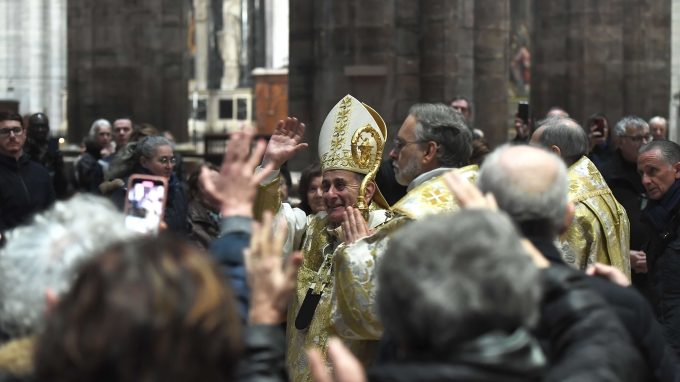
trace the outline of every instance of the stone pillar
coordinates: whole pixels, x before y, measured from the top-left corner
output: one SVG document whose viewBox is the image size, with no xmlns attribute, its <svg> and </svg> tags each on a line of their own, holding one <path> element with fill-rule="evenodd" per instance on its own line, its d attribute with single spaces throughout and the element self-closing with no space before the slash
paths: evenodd
<svg viewBox="0 0 680 382">
<path fill-rule="evenodd" d="M 475 127 L 485 132 L 485 137 L 492 147 L 494 147 L 507 141 L 508 102 L 507 91 L 509 72 L 509 37 L 510 15 L 509 0 L 475 0 L 474 5 L 474 73 L 475 117 Z"/>
<path fill-rule="evenodd" d="M 121 115 L 132 115 L 136 122 L 148 122 L 163 130 L 170 130 L 179 141 L 187 141 L 188 99 L 188 88 L 190 61 L 187 48 L 188 3 L 171 0 L 149 0 L 133 3 L 123 0 L 73 0 L 68 2 L 69 38 L 68 68 L 69 72 L 69 116 L 70 120 L 69 139 L 77 143 L 87 132 L 93 120 L 100 118 L 111 119 Z"/>
<path fill-rule="evenodd" d="M 680 119 L 680 0 L 672 0 L 672 8 L 671 17 L 672 17 L 671 28 L 671 86 L 669 108 L 669 138 L 677 143 L 680 136 L 678 126 Z"/>
<path fill-rule="evenodd" d="M 239 62 L 241 42 L 241 7 L 240 0 L 225 0 L 223 4 L 223 28 L 220 34 L 222 60 L 224 64 L 223 75 L 221 85 L 221 89 L 233 89 L 238 86 L 239 74 Z"/>
<path fill-rule="evenodd" d="M 534 117 L 543 117 L 551 106 L 562 106 L 580 123 L 584 123 L 591 114 L 603 111 L 608 117 L 613 124 L 624 115 L 634 114 L 647 119 L 655 114 L 666 115 L 668 102 L 670 69 L 670 0 L 657 1 L 647 0 L 596 0 L 572 2 L 534 1 L 534 17 L 531 98 Z"/>
</svg>

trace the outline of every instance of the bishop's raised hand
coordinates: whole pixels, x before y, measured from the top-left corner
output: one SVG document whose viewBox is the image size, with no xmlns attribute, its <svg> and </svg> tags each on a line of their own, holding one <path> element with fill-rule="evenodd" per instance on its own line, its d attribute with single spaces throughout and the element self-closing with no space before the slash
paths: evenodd
<svg viewBox="0 0 680 382">
<path fill-rule="evenodd" d="M 305 124 L 300 122 L 296 117 L 288 117 L 284 120 L 280 120 L 277 125 L 267 145 L 262 163 L 263 167 L 272 164 L 274 169 L 278 169 L 287 161 L 295 156 L 297 152 L 307 147 L 307 143 L 303 143 L 305 128 Z"/>
</svg>

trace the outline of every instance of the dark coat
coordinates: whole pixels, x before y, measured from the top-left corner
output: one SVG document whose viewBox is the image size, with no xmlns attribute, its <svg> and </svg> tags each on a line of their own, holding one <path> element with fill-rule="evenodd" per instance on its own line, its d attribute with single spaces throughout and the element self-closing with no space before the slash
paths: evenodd
<svg viewBox="0 0 680 382">
<path fill-rule="evenodd" d="M 647 201 L 645 191 L 642 185 L 640 176 L 637 171 L 637 165 L 626 161 L 618 150 L 609 152 L 607 155 L 602 156 L 600 161 L 595 162 L 617 201 L 625 208 L 630 224 L 630 250 L 642 250 L 645 246 L 649 238 L 647 229 L 642 221 L 642 211 Z M 631 270 L 632 282 L 648 299 L 650 295 L 647 274 L 642 273 L 637 273 Z"/>
<path fill-rule="evenodd" d="M 663 335 L 662 329 L 656 320 L 647 300 L 638 292 L 634 289 L 622 287 L 598 277 L 583 277 L 581 282 L 584 287 L 593 291 L 603 298 L 620 320 L 630 336 L 633 344 L 642 356 L 647 366 L 648 381 L 675 381 L 678 375 L 677 360 L 671 349 L 666 342 Z M 569 269 L 552 241 L 543 239 L 532 238 L 531 240 L 534 245 L 550 262 L 552 266 Z"/>
<path fill-rule="evenodd" d="M 55 194 L 48 171 L 41 165 L 30 160 L 28 155 L 24 154 L 17 160 L 12 157 L 0 155 L 0 233 L 28 222 L 31 216 L 50 207 L 55 200 Z"/>
<path fill-rule="evenodd" d="M 219 221 L 219 214 L 213 211 L 198 199 L 190 200 L 188 207 L 188 215 L 189 233 L 188 240 L 204 250 L 209 248 L 211 243 L 218 237 L 220 232 Z"/>
</svg>

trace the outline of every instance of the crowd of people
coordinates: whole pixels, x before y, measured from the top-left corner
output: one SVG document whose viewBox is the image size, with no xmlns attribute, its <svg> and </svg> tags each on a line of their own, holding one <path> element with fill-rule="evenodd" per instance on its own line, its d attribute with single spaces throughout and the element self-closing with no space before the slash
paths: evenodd
<svg viewBox="0 0 680 382">
<path fill-rule="evenodd" d="M 186 177 L 172 139 L 148 124 L 135 124 L 131 118 L 95 121 L 69 174 L 62 155 L 49 135 L 49 117 L 40 112 L 27 117 L 0 111 L 0 381 L 398 381 L 680 381 L 680 145 L 668 140 L 668 123 L 662 118 L 623 117 L 611 128 L 606 115 L 596 113 L 582 125 L 557 106 L 535 125 L 522 114 L 515 119 L 515 135 L 505 144 L 492 149 L 484 139 L 484 126 L 474 125 L 472 103 L 462 96 L 450 102 L 413 104 L 393 138 L 378 111 L 348 94 L 329 111 L 318 136 L 310 137 L 303 122 L 291 116 L 279 122 L 268 140 L 254 140 L 253 130 L 232 132 L 220 167 L 208 164 Z M 142 234 L 124 223 L 129 180 L 142 176 L 162 180 L 165 193 L 160 233 Z M 301 202 L 292 204 L 294 188 L 286 164 L 307 147 L 307 139 L 318 140 L 318 161 L 302 171 L 297 191 Z"/>
</svg>

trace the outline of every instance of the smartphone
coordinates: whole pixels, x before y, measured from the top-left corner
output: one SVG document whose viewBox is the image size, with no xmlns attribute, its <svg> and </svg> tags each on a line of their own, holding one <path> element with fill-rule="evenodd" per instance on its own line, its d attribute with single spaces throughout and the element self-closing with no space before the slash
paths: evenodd
<svg viewBox="0 0 680 382">
<path fill-rule="evenodd" d="M 167 179 L 162 177 L 138 174 L 134 174 L 129 178 L 124 212 L 125 218 L 125 225 L 129 228 L 135 231 L 146 234 L 157 234 L 163 217 L 167 197 L 167 190 L 168 186 Z"/>
<path fill-rule="evenodd" d="M 525 124 L 529 124 L 529 104 L 526 102 L 519 102 L 517 108 L 517 117 L 521 119 Z"/>
</svg>

